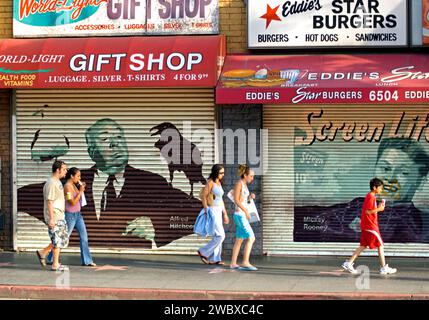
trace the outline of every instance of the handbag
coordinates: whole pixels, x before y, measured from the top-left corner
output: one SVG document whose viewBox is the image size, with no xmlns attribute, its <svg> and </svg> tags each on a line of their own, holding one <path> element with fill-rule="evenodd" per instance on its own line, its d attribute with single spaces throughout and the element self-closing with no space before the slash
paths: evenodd
<svg viewBox="0 0 429 320">
<path fill-rule="evenodd" d="M 212 206 L 214 201 L 214 197 L 212 193 L 210 193 L 207 198 L 207 204 L 208 206 Z M 204 192 L 205 186 L 203 187 L 202 188 L 199 193 L 199 198 L 202 200 L 204 197 Z"/>
<path fill-rule="evenodd" d="M 214 224 L 213 220 L 212 211 L 209 207 L 207 210 L 207 214 L 204 208 L 203 208 L 198 215 L 195 223 L 194 226 L 193 232 L 198 235 L 205 237 L 214 235 Z"/>
</svg>

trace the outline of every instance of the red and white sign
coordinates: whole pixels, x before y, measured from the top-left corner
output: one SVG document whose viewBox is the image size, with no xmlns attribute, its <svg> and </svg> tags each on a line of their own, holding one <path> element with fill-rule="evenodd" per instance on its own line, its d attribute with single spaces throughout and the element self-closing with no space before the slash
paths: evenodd
<svg viewBox="0 0 429 320">
<path fill-rule="evenodd" d="M 396 104 L 429 103 L 429 56 L 421 54 L 387 54 L 385 55 L 358 55 L 278 56 L 228 56 L 216 90 L 216 104 L 360 104 L 365 103 Z"/>
<path fill-rule="evenodd" d="M 84 38 L 36 39 L 29 40 L 17 39 L 0 40 L 0 88 L 64 88 L 135 87 L 212 87 L 216 84 L 225 56 L 225 38 L 221 36 L 201 36 L 197 37 L 183 36 L 159 37 L 155 40 L 149 37 L 99 38 Z"/>
<path fill-rule="evenodd" d="M 179 34 L 219 34 L 219 0 L 87 0 L 14 0 L 13 23 L 13 33 L 16 38 L 88 36 L 99 36 Z"/>
<path fill-rule="evenodd" d="M 407 46 L 407 0 L 258 0 L 248 2 L 248 48 L 329 47 L 354 47 Z"/>
</svg>

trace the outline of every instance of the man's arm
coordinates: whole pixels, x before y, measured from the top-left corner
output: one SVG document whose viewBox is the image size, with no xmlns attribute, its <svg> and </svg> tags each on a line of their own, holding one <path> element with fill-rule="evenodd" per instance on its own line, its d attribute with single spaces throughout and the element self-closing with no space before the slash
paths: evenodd
<svg viewBox="0 0 429 320">
<path fill-rule="evenodd" d="M 50 217 L 48 225 L 50 229 L 53 229 L 55 226 L 54 209 L 53 202 L 52 200 L 48 200 L 47 205 L 48 203 L 48 207 L 49 217 Z"/>
</svg>

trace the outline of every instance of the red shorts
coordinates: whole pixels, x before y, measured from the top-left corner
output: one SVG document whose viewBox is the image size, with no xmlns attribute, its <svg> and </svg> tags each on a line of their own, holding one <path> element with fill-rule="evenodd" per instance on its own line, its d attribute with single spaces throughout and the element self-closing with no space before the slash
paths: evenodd
<svg viewBox="0 0 429 320">
<path fill-rule="evenodd" d="M 383 241 L 379 232 L 380 231 L 370 230 L 365 230 L 361 232 L 360 244 L 361 246 L 370 248 L 371 249 L 378 248 L 383 245 Z"/>
</svg>

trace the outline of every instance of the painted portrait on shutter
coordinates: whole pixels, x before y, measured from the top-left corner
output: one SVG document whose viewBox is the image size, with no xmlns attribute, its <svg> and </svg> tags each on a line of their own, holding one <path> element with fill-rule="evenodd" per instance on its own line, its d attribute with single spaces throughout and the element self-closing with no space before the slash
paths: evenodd
<svg viewBox="0 0 429 320">
<path fill-rule="evenodd" d="M 31 148 L 33 153 L 45 153 L 45 158 L 33 158 L 33 161 L 52 161 L 61 155 L 61 160 L 74 165 L 86 152 L 92 162 L 89 167 L 80 167 L 82 181 L 86 183 L 85 197 L 87 204 L 81 208 L 86 223 L 90 245 L 96 247 L 151 249 L 163 247 L 181 238 L 192 234 L 196 217 L 202 207 L 201 201 L 193 196 L 193 184 L 205 185 L 206 181 L 203 176 L 203 166 L 201 152 L 195 144 L 183 137 L 179 129 L 170 122 L 164 122 L 151 127 L 147 132 L 147 136 L 159 138 L 152 146 L 157 157 L 163 157 L 169 170 L 169 182 L 162 175 L 143 168 L 138 168 L 130 164 L 129 146 L 123 126 L 111 118 L 101 118 L 92 123 L 84 132 L 86 146 L 84 151 L 81 146 L 74 158 L 69 155 L 57 154 L 48 155 L 55 147 L 36 151 L 38 136 L 43 133 L 43 128 L 36 131 Z M 43 205 L 42 191 L 44 182 L 26 185 L 18 188 L 18 211 L 26 213 L 42 221 Z M 173 185 L 174 172 L 183 172 L 192 190 L 188 193 Z M 184 144 L 189 144 L 192 157 L 188 162 L 186 158 Z M 132 149 L 139 149 L 139 139 L 134 136 L 132 140 Z M 73 138 L 67 138 L 67 148 L 73 149 Z M 71 238 L 71 245 L 78 243 L 77 237 L 74 233 Z M 144 158 L 140 163 L 148 163 L 151 159 Z"/>
<path fill-rule="evenodd" d="M 367 110 L 355 111 L 347 117 L 345 108 L 331 106 L 313 113 L 309 113 L 302 115 L 307 123 L 295 129 L 294 165 L 295 177 L 294 241 L 299 242 L 358 242 L 360 237 L 360 218 L 364 197 L 369 190 L 369 180 L 373 177 L 379 177 L 384 183 L 384 190 L 377 200 L 386 199 L 386 209 L 378 215 L 381 234 L 385 242 L 400 243 L 429 243 L 429 207 L 427 197 L 429 190 L 427 181 L 429 169 L 429 144 L 428 113 L 414 107 L 385 111 L 371 112 Z"/>
</svg>

